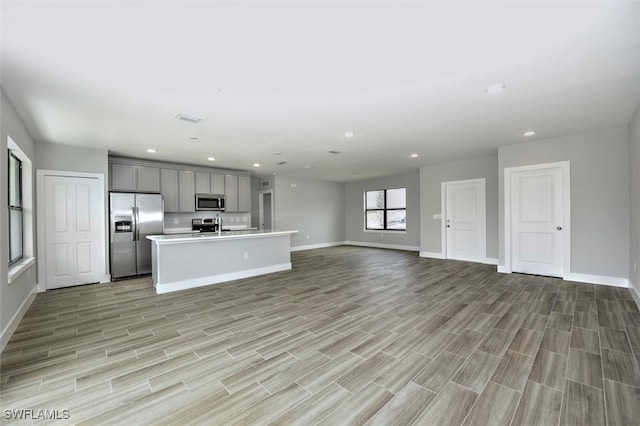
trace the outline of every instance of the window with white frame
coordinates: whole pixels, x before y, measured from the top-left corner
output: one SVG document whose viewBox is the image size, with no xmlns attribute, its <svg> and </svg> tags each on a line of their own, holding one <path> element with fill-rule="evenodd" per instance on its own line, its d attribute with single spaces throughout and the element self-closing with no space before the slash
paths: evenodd
<svg viewBox="0 0 640 426">
<path fill-rule="evenodd" d="M 8 241 L 9 247 L 9 263 L 10 265 L 22 259 L 23 255 L 23 216 L 22 171 L 22 161 L 17 157 L 13 151 L 9 150 L 8 157 L 8 182 L 9 186 L 8 191 L 9 227 L 9 237 Z"/>
<path fill-rule="evenodd" d="M 394 188 L 392 189 L 386 189 L 370 191 L 365 191 L 365 230 L 406 231 L 406 188 Z"/>
</svg>

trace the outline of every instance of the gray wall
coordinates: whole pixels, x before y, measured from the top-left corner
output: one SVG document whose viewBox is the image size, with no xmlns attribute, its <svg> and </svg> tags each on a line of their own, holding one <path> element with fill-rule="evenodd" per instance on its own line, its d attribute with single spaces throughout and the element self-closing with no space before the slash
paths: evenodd
<svg viewBox="0 0 640 426">
<path fill-rule="evenodd" d="M 629 269 L 629 145 L 627 126 L 558 138 L 502 147 L 498 150 L 499 174 L 499 201 L 500 265 L 504 264 L 503 226 L 504 222 L 504 195 L 503 190 L 504 168 L 563 161 L 571 161 L 571 272 L 611 277 L 627 278 Z"/>
<path fill-rule="evenodd" d="M 28 271 L 24 272 L 9 285 L 7 281 L 8 271 L 8 249 L 7 245 L 8 229 L 8 210 L 4 206 L 0 211 L 0 331 L 4 330 L 18 310 L 36 286 L 36 265 L 31 266 Z M 7 159 L 7 137 L 10 136 L 33 163 L 34 159 L 34 143 L 19 115 L 2 90 L 0 88 L 0 164 L 2 164 L 2 173 L 0 173 L 0 185 L 3 203 L 8 199 L 8 177 L 6 171 Z M 35 214 L 32 224 L 35 237 Z M 35 187 L 35 172 L 31 178 Z M 33 246 L 35 251 L 36 243 L 34 237 Z"/>
<path fill-rule="evenodd" d="M 345 217 L 346 241 L 353 242 L 394 245 L 414 248 L 418 250 L 420 246 L 420 185 L 419 172 L 351 182 L 346 184 L 346 213 Z M 394 188 L 405 187 L 407 198 L 407 233 L 383 232 L 364 231 L 364 191 Z"/>
<path fill-rule="evenodd" d="M 298 234 L 292 236 L 292 247 L 329 243 L 341 242 L 345 241 L 345 185 L 341 183 L 301 179 L 278 175 L 274 180 L 275 222 L 276 229 L 285 230 L 299 230 Z"/>
<path fill-rule="evenodd" d="M 433 219 L 433 213 L 441 213 L 441 183 L 446 182 L 473 179 L 485 178 L 486 202 L 486 258 L 498 259 L 498 155 L 456 162 L 427 166 L 420 168 L 421 234 L 420 241 L 421 251 L 436 253 L 442 253 L 441 219 Z"/>
<path fill-rule="evenodd" d="M 640 103 L 629 126 L 630 131 L 629 136 L 630 149 L 629 151 L 630 181 L 630 258 L 629 279 L 631 284 L 640 295 L 640 258 Z"/>
<path fill-rule="evenodd" d="M 36 142 L 35 149 L 36 152 L 35 165 L 37 169 L 94 173 L 99 173 L 104 174 L 105 180 L 105 188 L 108 188 L 108 152 L 104 149 L 97 149 L 80 147 L 61 144 L 56 144 Z"/>
</svg>

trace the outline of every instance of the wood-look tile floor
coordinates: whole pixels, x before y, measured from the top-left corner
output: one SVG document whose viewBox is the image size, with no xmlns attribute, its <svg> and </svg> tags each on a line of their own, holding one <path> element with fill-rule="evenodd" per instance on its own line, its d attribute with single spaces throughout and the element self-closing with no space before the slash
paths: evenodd
<svg viewBox="0 0 640 426">
<path fill-rule="evenodd" d="M 628 290 L 517 274 L 497 274 L 495 266 L 420 258 L 415 253 L 344 246 L 292 253 L 293 270 L 204 288 L 157 296 L 148 278 L 65 289 L 39 294 L 1 356 L 2 409 L 60 410 L 68 410 L 68 422 L 86 424 L 290 424 L 567 425 L 637 425 L 640 418 L 640 313 Z"/>
</svg>

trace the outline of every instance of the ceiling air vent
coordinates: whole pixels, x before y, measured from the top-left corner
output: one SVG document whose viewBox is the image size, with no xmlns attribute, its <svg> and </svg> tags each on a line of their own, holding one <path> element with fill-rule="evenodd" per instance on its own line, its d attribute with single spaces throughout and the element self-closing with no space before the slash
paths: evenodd
<svg viewBox="0 0 640 426">
<path fill-rule="evenodd" d="M 330 150 L 329 152 L 328 150 L 328 153 L 335 154 L 341 154 L 341 151 L 334 150 Z"/>
<path fill-rule="evenodd" d="M 186 115 L 186 114 L 179 113 L 174 117 L 180 120 L 192 123 L 199 123 L 202 119 L 198 117 Z"/>
</svg>

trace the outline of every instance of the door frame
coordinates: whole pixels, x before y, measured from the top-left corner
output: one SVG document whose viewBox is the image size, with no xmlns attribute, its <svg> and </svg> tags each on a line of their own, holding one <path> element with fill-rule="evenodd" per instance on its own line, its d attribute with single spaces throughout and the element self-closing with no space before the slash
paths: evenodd
<svg viewBox="0 0 640 426">
<path fill-rule="evenodd" d="M 511 197 L 512 181 L 514 173 L 529 171 L 534 171 L 557 168 L 562 169 L 563 191 L 564 196 L 563 203 L 563 222 L 562 226 L 563 236 L 563 255 L 562 278 L 570 275 L 571 257 L 571 213 L 570 209 L 571 205 L 570 186 L 570 161 L 563 161 L 561 162 L 547 163 L 523 166 L 505 168 L 504 173 L 504 266 L 498 268 L 498 272 L 512 273 L 511 252 L 512 244 L 512 237 L 511 233 L 512 225 L 512 201 Z"/>
<path fill-rule="evenodd" d="M 37 292 L 44 292 L 47 290 L 46 261 L 45 257 L 46 249 L 45 210 L 45 177 L 50 176 L 77 178 L 88 178 L 97 179 L 98 185 L 98 195 L 99 203 L 97 211 L 98 217 L 98 221 L 104 225 L 100 227 L 100 232 L 95 257 L 97 268 L 103 273 L 99 273 L 100 282 L 110 282 L 110 277 L 107 270 L 106 253 L 106 226 L 108 225 L 106 221 L 105 194 L 105 183 L 104 174 L 53 170 L 45 170 L 39 169 L 37 172 L 37 229 L 38 277 Z"/>
<path fill-rule="evenodd" d="M 481 227 L 481 232 L 482 240 L 480 257 L 479 262 L 483 263 L 487 263 L 486 250 L 486 178 L 477 178 L 475 179 L 470 179 L 455 181 L 441 182 L 441 230 L 442 254 L 444 259 L 448 259 L 447 254 L 446 216 L 446 195 L 447 187 L 455 185 L 466 184 L 482 184 L 480 198 L 482 204 L 481 209 L 482 214 Z"/>
<path fill-rule="evenodd" d="M 263 229 L 264 209 L 264 196 L 269 193 L 271 196 L 271 229 L 275 229 L 275 214 L 274 197 L 274 193 L 273 189 L 266 190 L 260 191 L 259 192 L 258 202 L 259 206 L 258 229 Z"/>
</svg>

